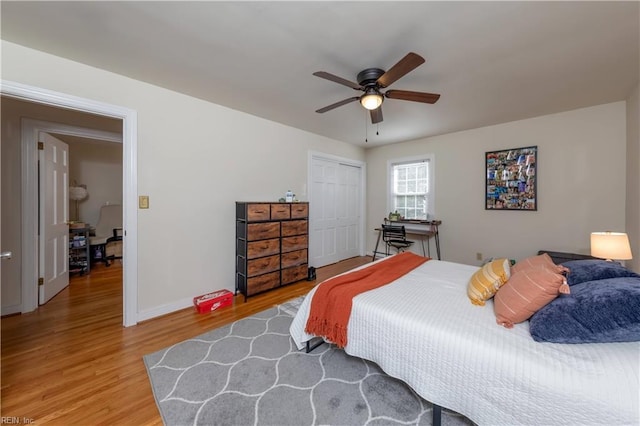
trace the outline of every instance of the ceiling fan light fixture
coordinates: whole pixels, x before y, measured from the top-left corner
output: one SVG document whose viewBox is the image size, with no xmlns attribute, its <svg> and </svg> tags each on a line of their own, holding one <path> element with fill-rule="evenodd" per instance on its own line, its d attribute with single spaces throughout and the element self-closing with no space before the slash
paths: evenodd
<svg viewBox="0 0 640 426">
<path fill-rule="evenodd" d="M 440 98 L 440 94 L 402 90 L 385 90 L 392 84 L 425 62 L 424 58 L 410 51 L 407 55 L 386 71 L 379 68 L 367 68 L 359 72 L 356 77 L 357 83 L 332 74 L 325 71 L 316 71 L 313 75 L 365 93 L 347 98 L 316 110 L 316 113 L 324 113 L 358 100 L 364 108 L 369 111 L 372 124 L 377 124 L 383 121 L 381 106 L 385 98 L 432 104 Z"/>
<path fill-rule="evenodd" d="M 360 102 L 363 107 L 368 110 L 374 110 L 381 106 L 384 96 L 374 89 L 368 89 L 365 94 L 360 97 Z"/>
</svg>

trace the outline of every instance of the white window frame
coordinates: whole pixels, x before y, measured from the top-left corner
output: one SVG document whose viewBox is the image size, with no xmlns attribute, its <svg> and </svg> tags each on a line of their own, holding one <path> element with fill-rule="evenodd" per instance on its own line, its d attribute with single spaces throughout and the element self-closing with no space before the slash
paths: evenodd
<svg viewBox="0 0 640 426">
<path fill-rule="evenodd" d="M 435 158 L 434 154 L 424 154 L 424 155 L 400 158 L 392 159 L 388 160 L 387 165 L 387 213 L 395 210 L 394 204 L 393 183 L 393 168 L 398 165 L 421 162 L 425 162 L 429 163 L 427 171 L 428 175 L 427 209 L 427 220 L 432 219 L 436 217 L 435 204 Z"/>
</svg>

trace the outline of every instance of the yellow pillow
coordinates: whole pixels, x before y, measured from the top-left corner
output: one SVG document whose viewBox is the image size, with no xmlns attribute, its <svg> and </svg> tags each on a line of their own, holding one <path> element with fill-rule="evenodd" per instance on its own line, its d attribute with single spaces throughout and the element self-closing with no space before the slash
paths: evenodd
<svg viewBox="0 0 640 426">
<path fill-rule="evenodd" d="M 505 284 L 510 277 L 510 264 L 509 259 L 501 258 L 492 261 L 486 264 L 473 274 L 468 284 L 467 291 L 468 296 L 473 304 L 483 306 L 485 305 L 485 301 L 493 297 L 501 286 Z"/>
</svg>

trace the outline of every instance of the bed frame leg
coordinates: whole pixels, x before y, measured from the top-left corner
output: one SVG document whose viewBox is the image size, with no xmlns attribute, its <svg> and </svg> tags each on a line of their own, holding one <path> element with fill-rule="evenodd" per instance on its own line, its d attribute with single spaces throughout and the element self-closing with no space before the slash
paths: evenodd
<svg viewBox="0 0 640 426">
<path fill-rule="evenodd" d="M 311 345 L 311 342 L 313 339 L 306 342 L 306 353 L 310 353 L 312 351 L 316 348 L 324 343 L 324 340 L 321 338 L 317 338 L 318 340 L 315 344 Z"/>
<path fill-rule="evenodd" d="M 441 421 L 442 407 L 438 405 L 434 404 L 432 404 L 433 408 L 432 426 L 441 426 Z"/>
</svg>

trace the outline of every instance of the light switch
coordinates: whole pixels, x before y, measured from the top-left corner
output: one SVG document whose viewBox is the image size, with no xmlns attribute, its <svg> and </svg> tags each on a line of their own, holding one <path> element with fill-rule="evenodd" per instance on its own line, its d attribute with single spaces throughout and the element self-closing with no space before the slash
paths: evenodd
<svg viewBox="0 0 640 426">
<path fill-rule="evenodd" d="M 149 207 L 149 196 L 144 195 L 140 195 L 142 196 L 139 196 L 139 208 L 142 209 L 148 209 Z"/>
</svg>

